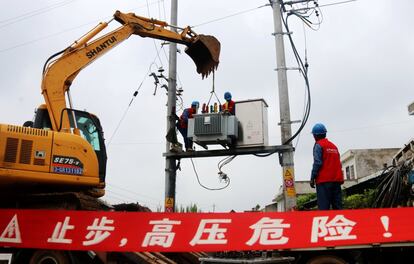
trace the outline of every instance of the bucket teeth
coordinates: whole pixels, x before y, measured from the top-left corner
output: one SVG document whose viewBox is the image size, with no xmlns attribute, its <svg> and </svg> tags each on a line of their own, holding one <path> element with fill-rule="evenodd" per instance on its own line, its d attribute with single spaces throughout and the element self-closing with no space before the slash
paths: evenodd
<svg viewBox="0 0 414 264">
<path fill-rule="evenodd" d="M 197 72 L 201 74 L 203 79 L 215 70 L 217 69 L 219 63 L 220 47 L 220 43 L 215 37 L 206 35 L 198 35 L 192 43 L 186 48 L 185 52 L 192 58 L 195 63 L 197 68 Z"/>
</svg>

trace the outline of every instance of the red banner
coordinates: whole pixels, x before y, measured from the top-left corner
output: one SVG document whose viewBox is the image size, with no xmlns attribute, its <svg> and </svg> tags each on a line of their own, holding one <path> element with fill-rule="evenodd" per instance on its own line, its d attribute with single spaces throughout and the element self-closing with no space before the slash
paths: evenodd
<svg viewBox="0 0 414 264">
<path fill-rule="evenodd" d="M 410 242 L 414 241 L 414 208 L 400 208 L 396 209 L 380 209 L 271 213 L 151 213 L 83 211 L 45 210 L 0 210 L 0 247 L 40 248 L 70 250 L 121 251 L 147 251 L 166 252 L 205 251 L 256 250 L 329 247 L 352 245 L 364 245 L 376 243 Z"/>
</svg>

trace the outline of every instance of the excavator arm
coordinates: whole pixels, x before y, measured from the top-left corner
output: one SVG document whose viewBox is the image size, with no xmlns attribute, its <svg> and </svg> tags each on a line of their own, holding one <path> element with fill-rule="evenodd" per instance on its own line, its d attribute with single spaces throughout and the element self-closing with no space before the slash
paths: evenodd
<svg viewBox="0 0 414 264">
<path fill-rule="evenodd" d="M 180 33 L 167 29 L 168 24 L 165 22 L 138 16 L 132 13 L 125 14 L 117 10 L 114 15 L 114 19 L 123 25 L 122 26 L 94 40 L 92 40 L 97 34 L 107 27 L 108 23 L 102 22 L 97 26 L 67 48 L 49 58 L 44 67 L 42 83 L 42 93 L 45 99 L 51 122 L 53 131 L 70 132 L 70 127 L 69 116 L 62 113 L 67 107 L 65 96 L 78 73 L 85 67 L 128 38 L 133 34 L 141 36 L 169 41 L 186 45 L 186 53 L 192 58 L 196 65 L 197 71 L 204 77 L 216 69 L 219 62 L 220 44 L 214 36 L 198 35 L 192 31 L 190 27 L 180 28 Z"/>
</svg>

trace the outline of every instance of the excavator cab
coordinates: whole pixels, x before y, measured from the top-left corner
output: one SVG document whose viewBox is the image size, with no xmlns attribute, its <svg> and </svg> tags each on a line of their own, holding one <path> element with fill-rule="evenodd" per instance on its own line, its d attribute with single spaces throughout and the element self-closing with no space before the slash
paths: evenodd
<svg viewBox="0 0 414 264">
<path fill-rule="evenodd" d="M 80 136 L 88 142 L 92 147 L 95 152 L 96 156 L 98 160 L 99 168 L 99 180 L 102 185 L 105 181 L 106 170 L 107 156 L 103 130 L 99 119 L 96 115 L 83 111 L 66 108 L 62 112 L 62 117 L 67 115 L 72 130 L 77 129 Z M 33 126 L 33 128 L 51 130 L 52 127 L 50 119 L 49 114 L 45 105 L 42 105 L 37 109 Z"/>
<path fill-rule="evenodd" d="M 87 112 L 83 111 L 76 110 L 70 109 L 65 109 L 72 118 L 70 119 L 71 127 L 75 127 L 79 129 L 81 137 L 88 141 L 94 150 L 96 154 L 98 160 L 99 168 L 99 178 L 101 183 L 105 183 L 106 167 L 107 157 L 103 131 L 102 127 L 99 120 L 97 116 Z"/>
</svg>

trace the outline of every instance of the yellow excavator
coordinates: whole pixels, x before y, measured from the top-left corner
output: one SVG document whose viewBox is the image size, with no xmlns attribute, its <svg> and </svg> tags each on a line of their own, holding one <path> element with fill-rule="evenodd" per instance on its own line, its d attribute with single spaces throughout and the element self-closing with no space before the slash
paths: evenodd
<svg viewBox="0 0 414 264">
<path fill-rule="evenodd" d="M 5 124 L 0 124 L 0 192 L 34 191 L 33 190 L 52 192 L 87 190 L 95 190 L 94 195 L 98 197 L 104 195 L 106 164 L 107 157 L 102 128 L 98 117 L 90 113 L 73 109 L 69 92 L 71 84 L 81 70 L 113 48 L 134 34 L 143 37 L 153 38 L 186 45 L 186 52 L 196 64 L 197 72 L 204 77 L 216 69 L 219 63 L 220 43 L 215 37 L 206 35 L 199 35 L 192 31 L 190 27 L 179 28 L 162 21 L 138 16 L 132 13 L 123 13 L 117 10 L 113 18 L 122 25 L 118 28 L 100 37 L 95 37 L 109 24 L 104 22 L 98 25 L 67 48 L 55 54 L 48 59 L 44 66 L 41 90 L 46 102 L 38 108 L 33 122 L 20 126 Z M 177 30 L 167 29 L 173 27 Z"/>
</svg>

